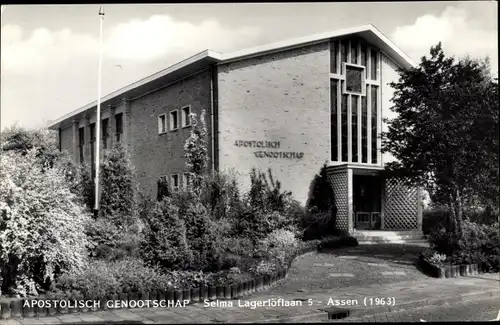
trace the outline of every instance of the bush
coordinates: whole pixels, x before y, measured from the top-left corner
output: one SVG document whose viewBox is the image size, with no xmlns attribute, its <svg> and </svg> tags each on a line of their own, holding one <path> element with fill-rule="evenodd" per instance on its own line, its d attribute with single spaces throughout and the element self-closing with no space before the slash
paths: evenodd
<svg viewBox="0 0 500 325">
<path fill-rule="evenodd" d="M 235 177 L 234 172 L 216 172 L 214 174 L 204 178 L 202 192 L 202 201 L 204 205 L 210 213 L 211 217 L 215 220 L 221 218 L 233 218 L 240 214 L 243 208 L 243 203 L 241 199 L 237 182 Z"/>
<path fill-rule="evenodd" d="M 39 289 L 45 288 L 61 271 L 81 269 L 86 264 L 88 240 L 84 233 L 84 229 L 90 218 L 76 196 L 71 191 L 71 185 L 65 180 L 63 168 L 57 161 L 50 167 L 41 165 L 37 157 L 36 148 L 21 154 L 14 151 L 4 152 L 0 161 L 0 265 L 2 265 L 2 292 L 19 294 L 23 296 L 27 294 L 36 294 Z"/>
<path fill-rule="evenodd" d="M 134 181 L 134 171 L 127 152 L 121 143 L 116 143 L 114 147 L 110 150 L 105 151 L 101 169 L 101 193 L 99 215 L 100 218 L 107 218 L 113 221 L 117 226 L 133 224 L 137 218 L 136 185 Z"/>
<path fill-rule="evenodd" d="M 220 269 L 220 258 L 222 251 L 221 241 L 216 231 L 216 227 L 210 218 L 207 211 L 201 203 L 191 203 L 188 208 L 184 217 L 183 218 L 186 225 L 188 245 L 193 253 L 193 259 L 190 268 L 194 270 L 216 271 Z"/>
<path fill-rule="evenodd" d="M 135 259 L 127 259 L 120 261 L 112 262 L 100 260 L 92 261 L 82 272 L 72 272 L 66 273 L 59 277 L 52 287 L 52 292 L 57 293 L 64 293 L 66 297 L 76 296 L 89 299 L 97 299 L 114 293 L 129 292 L 149 292 L 157 290 L 167 290 L 174 287 L 172 276 L 163 273 L 157 268 L 146 266 L 141 260 Z"/>
<path fill-rule="evenodd" d="M 268 170 L 267 178 L 265 173 L 257 170 L 256 168 L 252 168 L 250 175 L 250 180 L 251 182 L 250 189 L 247 195 L 247 200 L 248 204 L 256 209 L 266 212 L 276 211 L 284 213 L 287 204 L 291 199 L 292 193 L 288 191 L 281 192 L 281 181 L 275 181 L 270 168 Z"/>
<path fill-rule="evenodd" d="M 245 270 L 251 267 L 254 263 L 254 256 L 255 246 L 249 238 L 243 237 L 223 237 L 222 248 L 223 246 L 222 253 L 220 260 L 222 270 L 223 269 L 229 269 L 233 267 L 238 267 L 241 269 Z"/>
<path fill-rule="evenodd" d="M 274 231 L 268 235 L 265 239 L 261 241 L 259 246 L 259 250 L 265 254 L 271 261 L 276 262 L 281 266 L 285 266 L 288 259 L 291 256 L 295 253 L 299 246 L 299 243 L 294 233 L 288 230 L 283 229 L 279 229 Z"/>
<path fill-rule="evenodd" d="M 457 237 L 452 233 L 443 228 L 438 231 L 431 233 L 429 240 L 433 248 L 436 252 L 447 256 L 452 264 L 467 264 L 478 263 L 482 264 L 491 270 L 499 270 L 498 254 L 500 253 L 500 236 L 498 233 L 498 225 L 487 226 L 465 220 L 463 224 L 463 232 L 461 236 Z"/>
<path fill-rule="evenodd" d="M 180 219 L 178 208 L 172 203 L 172 199 L 168 197 L 157 203 L 148 218 L 148 223 L 143 231 L 144 235 L 144 241 L 141 246 L 142 255 L 147 262 L 153 265 L 159 265 L 166 269 L 186 269 L 192 262 L 193 256 L 188 244 L 185 223 Z"/>
</svg>

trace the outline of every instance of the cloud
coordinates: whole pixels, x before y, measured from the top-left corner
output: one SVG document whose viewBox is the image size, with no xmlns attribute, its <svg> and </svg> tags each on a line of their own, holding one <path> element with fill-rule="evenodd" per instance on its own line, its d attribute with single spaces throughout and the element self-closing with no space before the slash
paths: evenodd
<svg viewBox="0 0 500 325">
<path fill-rule="evenodd" d="M 259 33 L 258 29 L 251 27 L 244 27 L 232 29 L 221 26 L 217 21 L 206 20 L 196 24 L 185 21 L 178 21 L 166 15 L 155 15 L 145 20 L 134 20 L 109 27 L 104 29 L 104 59 L 130 60 L 139 63 L 173 56 L 178 57 L 194 54 L 208 48 L 220 51 L 234 49 L 255 39 Z M 90 58 L 94 59 L 97 54 L 99 44 L 98 35 L 75 33 L 69 29 L 54 31 L 43 28 L 36 29 L 26 37 L 22 28 L 16 25 L 7 25 L 2 28 L 2 69 L 17 73 L 27 73 L 40 72 L 51 69 L 61 69 L 62 64 Z"/>
<path fill-rule="evenodd" d="M 430 47 L 441 41 L 445 54 L 460 57 L 467 55 L 474 57 L 483 57 L 488 56 L 492 59 L 492 67 L 496 73 L 498 66 L 497 62 L 498 53 L 498 34 L 496 30 L 488 30 L 477 27 L 478 24 L 470 18 L 465 10 L 453 7 L 447 7 L 440 16 L 426 15 L 420 17 L 411 25 L 397 27 L 391 36 L 392 40 L 417 62 L 424 55 L 428 56 Z"/>
</svg>

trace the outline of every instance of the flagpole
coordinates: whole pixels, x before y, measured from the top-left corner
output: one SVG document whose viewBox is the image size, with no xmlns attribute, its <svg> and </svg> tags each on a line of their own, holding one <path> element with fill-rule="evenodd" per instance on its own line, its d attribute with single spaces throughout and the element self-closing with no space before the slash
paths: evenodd
<svg viewBox="0 0 500 325">
<path fill-rule="evenodd" d="M 104 10 L 102 5 L 99 10 L 100 24 L 99 49 L 98 79 L 98 95 L 97 102 L 96 125 L 96 158 L 95 165 L 96 163 L 95 172 L 95 212 L 99 211 L 99 187 L 100 153 L 100 128 L 101 116 L 100 112 L 101 98 L 101 86 L 102 64 L 102 38 L 103 32 Z"/>
</svg>

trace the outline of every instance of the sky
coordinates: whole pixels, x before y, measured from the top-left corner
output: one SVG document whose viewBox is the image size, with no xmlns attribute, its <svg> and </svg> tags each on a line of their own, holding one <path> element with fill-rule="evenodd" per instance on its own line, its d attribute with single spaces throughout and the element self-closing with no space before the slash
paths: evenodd
<svg viewBox="0 0 500 325">
<path fill-rule="evenodd" d="M 490 57 L 493 75 L 498 75 L 498 48 L 497 1 L 434 2 L 389 2 L 311 3 L 209 4 L 109 4 L 104 6 L 102 89 L 103 96 L 208 48 L 223 53 L 302 36 L 371 23 L 389 38 L 416 62 L 429 53 L 430 47 L 441 41 L 446 54 L 460 58 L 466 55 L 479 58 Z M 99 43 L 99 5 L 7 5 L 1 15 L 1 130 L 15 123 L 26 128 L 44 127 L 52 121 L 97 99 Z"/>
</svg>

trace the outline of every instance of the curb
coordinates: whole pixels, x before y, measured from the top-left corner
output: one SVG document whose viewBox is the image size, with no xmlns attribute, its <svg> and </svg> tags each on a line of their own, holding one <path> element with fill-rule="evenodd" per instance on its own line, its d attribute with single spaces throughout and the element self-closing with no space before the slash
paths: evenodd
<svg viewBox="0 0 500 325">
<path fill-rule="evenodd" d="M 425 258 L 421 254 L 418 261 L 418 265 L 424 272 L 433 277 L 438 278 L 456 278 L 462 276 L 477 275 L 483 273 L 487 273 L 487 269 L 485 265 L 480 263 L 467 264 L 455 265 L 436 265 L 432 263 Z"/>
<path fill-rule="evenodd" d="M 459 303 L 468 301 L 488 299 L 491 298 L 500 298 L 500 290 L 488 290 L 490 291 L 485 291 L 463 294 L 456 296 L 432 299 L 423 299 L 402 303 L 395 306 L 373 307 L 372 308 L 368 307 L 365 308 L 361 307 L 350 309 L 350 316 L 343 320 L 356 320 L 365 316 L 373 315 L 391 312 L 403 311 L 409 309 L 420 308 L 428 306 L 439 305 L 446 303 Z M 258 322 L 267 323 L 280 323 L 297 322 L 307 317 L 308 321 L 315 321 L 328 320 L 328 314 L 325 310 L 321 312 L 312 312 L 308 314 L 288 317 L 260 320 Z"/>
</svg>

